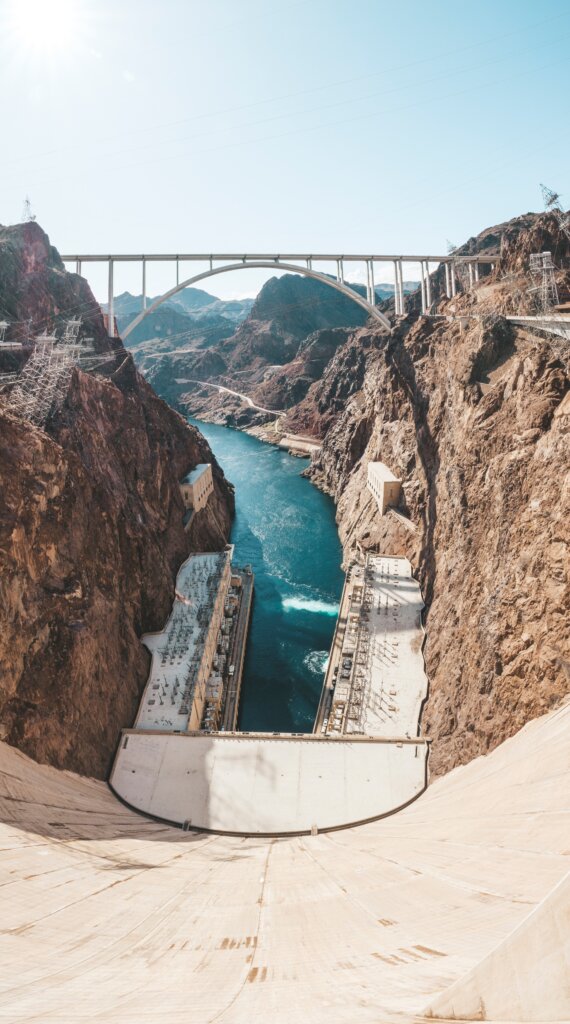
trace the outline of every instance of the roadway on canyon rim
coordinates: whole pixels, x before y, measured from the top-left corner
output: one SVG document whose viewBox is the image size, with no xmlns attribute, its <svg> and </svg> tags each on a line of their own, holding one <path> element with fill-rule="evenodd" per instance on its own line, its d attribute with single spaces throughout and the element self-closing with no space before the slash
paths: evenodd
<svg viewBox="0 0 570 1024">
<path fill-rule="evenodd" d="M 407 1024 L 433 1014 L 448 1018 L 491 1020 L 560 1021 L 568 1018 L 569 893 L 562 880 L 568 870 L 568 824 L 570 783 L 570 708 L 570 703 L 531 724 L 492 752 L 436 781 L 418 801 L 395 816 L 343 832 L 275 840 L 199 835 L 148 821 L 118 803 L 104 783 L 41 766 L 5 744 L 0 744 L 0 868 L 3 888 L 0 945 L 0 1020 L 9 1022 L 140 1024 L 252 1024 L 256 1022 L 324 1024 Z"/>
</svg>

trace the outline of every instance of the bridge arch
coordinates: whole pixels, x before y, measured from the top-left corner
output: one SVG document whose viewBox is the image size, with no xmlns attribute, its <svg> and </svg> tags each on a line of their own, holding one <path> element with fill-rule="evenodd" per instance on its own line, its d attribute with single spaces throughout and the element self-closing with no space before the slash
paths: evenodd
<svg viewBox="0 0 570 1024">
<path fill-rule="evenodd" d="M 312 278 L 336 290 L 356 303 L 387 330 L 391 330 L 391 324 L 388 318 L 379 310 L 346 284 L 317 271 L 301 266 L 273 260 L 252 260 L 211 268 L 199 274 L 187 279 L 162 295 L 130 322 L 121 334 L 124 340 L 145 318 L 153 312 L 163 303 L 182 290 L 210 277 L 226 272 L 243 269 L 264 269 L 283 270 Z"/>
</svg>

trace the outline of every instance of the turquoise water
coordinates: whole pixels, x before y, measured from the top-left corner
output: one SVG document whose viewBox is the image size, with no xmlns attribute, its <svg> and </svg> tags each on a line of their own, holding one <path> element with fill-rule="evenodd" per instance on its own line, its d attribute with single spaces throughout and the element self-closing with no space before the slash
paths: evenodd
<svg viewBox="0 0 570 1024">
<path fill-rule="evenodd" d="M 307 463 L 245 434 L 230 429 L 192 420 L 206 437 L 226 475 L 236 488 L 236 516 L 232 532 L 236 565 L 252 564 L 255 575 L 255 595 L 243 678 L 239 729 L 257 731 L 311 731 L 321 690 L 324 670 L 333 634 L 343 580 L 340 568 L 342 554 L 335 523 L 334 503 L 300 475 Z"/>
</svg>

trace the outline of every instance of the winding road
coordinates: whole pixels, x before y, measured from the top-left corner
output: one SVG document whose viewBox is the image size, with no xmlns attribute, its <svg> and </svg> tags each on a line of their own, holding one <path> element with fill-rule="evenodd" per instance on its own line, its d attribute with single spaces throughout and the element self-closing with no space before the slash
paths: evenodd
<svg viewBox="0 0 570 1024">
<path fill-rule="evenodd" d="M 283 410 L 278 411 L 265 408 L 255 404 L 249 396 L 231 389 L 224 386 L 204 381 L 192 379 L 184 379 L 176 378 L 175 383 L 180 384 L 195 383 L 199 385 L 213 388 L 222 392 L 226 392 L 239 398 L 243 401 L 250 407 L 261 412 L 276 416 L 282 415 Z"/>
</svg>

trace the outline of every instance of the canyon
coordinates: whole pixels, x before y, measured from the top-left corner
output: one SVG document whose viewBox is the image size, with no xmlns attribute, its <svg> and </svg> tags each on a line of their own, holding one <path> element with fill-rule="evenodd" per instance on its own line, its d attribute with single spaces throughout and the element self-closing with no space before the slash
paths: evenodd
<svg viewBox="0 0 570 1024">
<path fill-rule="evenodd" d="M 165 357 L 149 374 L 166 398 L 200 417 L 268 434 L 275 418 L 226 392 L 175 383 L 178 373 L 199 372 L 196 360 L 219 360 L 225 372 L 203 373 L 224 385 L 233 384 L 265 408 L 280 408 L 279 429 L 313 437 L 322 443 L 306 472 L 312 482 L 334 498 L 346 565 L 357 552 L 377 550 L 410 558 L 425 595 L 427 637 L 425 657 L 431 688 L 421 727 L 434 742 L 430 766 L 434 776 L 493 748 L 531 719 L 549 710 L 568 693 L 570 650 L 568 571 L 568 445 L 570 377 L 566 342 L 510 322 L 507 315 L 531 310 L 527 273 L 530 252 L 550 249 L 559 265 L 568 265 L 569 245 L 551 215 L 526 215 L 483 232 L 457 252 L 496 252 L 495 268 L 474 287 L 446 300 L 442 269 L 432 275 L 433 316 L 420 317 L 417 293 L 408 294 L 406 317 L 398 318 L 390 335 L 363 321 L 362 310 L 317 283 L 288 275 L 268 282 L 234 333 L 201 351 Z M 28 315 L 61 318 L 81 298 L 95 350 L 111 360 L 98 375 L 75 371 L 66 401 L 45 431 L 34 431 L 4 412 L 2 474 L 13 481 L 2 517 L 6 639 L 2 652 L 5 737 L 42 761 L 104 775 L 120 724 L 132 717 L 148 661 L 133 639 L 165 618 L 176 566 L 189 550 L 218 548 L 228 536 L 234 497 L 204 439 L 152 393 L 118 339 L 108 339 L 102 317 L 85 283 L 65 271 L 37 224 L 3 234 L 0 301 L 18 321 Z M 183 532 L 177 481 L 197 461 L 214 463 L 215 499 L 207 516 L 197 516 L 188 535 Z M 367 464 L 384 460 L 403 482 L 401 507 L 382 516 L 366 486 Z M 86 718 L 89 732 L 79 739 L 76 724 Z M 21 283 L 14 277 L 18 259 L 25 272 Z M 559 273 L 560 291 L 568 287 L 568 273 Z"/>
<path fill-rule="evenodd" d="M 567 341 L 509 322 L 508 315 L 533 313 L 528 274 L 530 253 L 550 250 L 557 266 L 569 266 L 570 244 L 552 215 L 529 214 L 486 230 L 457 250 L 458 254 L 496 253 L 495 269 L 472 289 L 446 300 L 442 268 L 432 275 L 435 316 L 421 317 L 418 294 L 408 295 L 406 316 L 396 321 L 390 337 L 374 326 L 323 328 L 282 346 L 280 366 L 259 365 L 237 377 L 242 391 L 258 404 L 283 410 L 277 421 L 232 396 L 195 385 L 179 398 L 196 417 L 239 427 L 270 439 L 282 433 L 312 436 L 322 444 L 306 472 L 311 480 L 334 498 L 346 564 L 358 551 L 375 550 L 409 557 L 421 583 L 427 606 L 425 659 L 431 687 L 421 726 L 434 741 L 429 767 L 434 776 L 490 750 L 561 700 L 570 688 L 570 616 L 569 565 L 570 481 L 568 447 L 570 420 L 570 365 Z M 368 461 L 383 460 L 404 483 L 400 514 L 381 515 L 365 484 Z M 210 379 L 232 384 L 228 365 L 241 368 L 256 339 L 272 329 L 256 317 L 254 308 L 234 336 L 223 341 L 225 372 Z M 562 297 L 570 284 L 568 271 L 560 271 L 557 280 Z M 272 284 L 274 297 L 283 284 Z"/>
<path fill-rule="evenodd" d="M 82 299 L 93 362 L 74 367 L 63 400 L 39 428 L 9 408 L 10 383 L 0 393 L 0 702 L 3 730 L 0 745 L 1 858 L 7 895 L 1 941 L 8 969 L 1 981 L 3 1011 L 18 1019 L 69 1020 L 69 1005 L 81 1020 L 187 1019 L 189 1004 L 199 1020 L 290 1019 L 299 1001 L 314 1024 L 428 1019 L 561 1020 L 567 1016 L 567 825 L 569 616 L 568 570 L 570 383 L 567 341 L 506 318 L 529 302 L 526 273 L 529 252 L 550 245 L 566 263 L 570 253 L 549 218 L 527 217 L 483 235 L 499 248 L 494 272 L 449 301 L 438 271 L 433 278 L 437 308 L 420 317 L 417 294 L 388 335 L 369 324 L 275 323 L 249 316 L 237 327 L 238 351 L 224 337 L 211 351 L 243 382 L 234 390 L 270 398 L 281 411 L 276 426 L 320 442 L 304 475 L 334 500 L 345 565 L 373 550 L 409 558 L 426 603 L 425 663 L 430 685 L 421 731 L 431 742 L 429 789 L 393 816 L 340 831 L 277 838 L 199 833 L 187 819 L 178 830 L 122 807 L 104 782 L 120 731 L 132 722 L 149 666 L 139 636 L 162 626 L 172 604 L 176 571 L 190 550 L 219 550 L 229 537 L 234 493 L 201 432 L 158 398 L 117 338 L 107 338 L 107 325 L 86 285 L 67 273 L 37 224 L 0 231 L 0 302 L 11 320 L 9 341 L 24 337 L 27 317 L 60 329 Z M 216 397 L 199 382 L 191 392 L 167 395 L 173 404 L 268 437 L 274 435 L 275 419 L 227 392 Z M 198 462 L 212 465 L 213 494 L 185 532 L 179 481 Z M 370 461 L 385 461 L 402 482 L 401 501 L 382 516 L 366 484 Z M 213 736 L 198 737 L 205 757 L 195 780 L 177 779 L 169 795 L 206 785 L 203 799 L 217 812 L 226 805 L 209 791 L 206 771 L 220 765 Z M 310 744 L 308 737 L 261 737 L 243 733 L 216 741 L 260 745 L 256 764 L 272 794 L 277 788 L 264 742 Z M 0 354 L 4 375 L 19 367 L 27 352 L 7 346 Z M 287 779 L 310 802 L 314 758 L 304 774 Z M 261 543 L 246 518 L 240 525 L 246 545 Z M 249 778 L 231 805 L 256 794 Z M 173 378 L 165 356 L 161 389 Z M 293 460 L 264 446 L 263 457 Z M 317 736 L 327 753 L 342 749 Z M 141 767 L 131 759 L 129 781 Z M 561 292 L 569 275 L 558 273 Z"/>
</svg>

